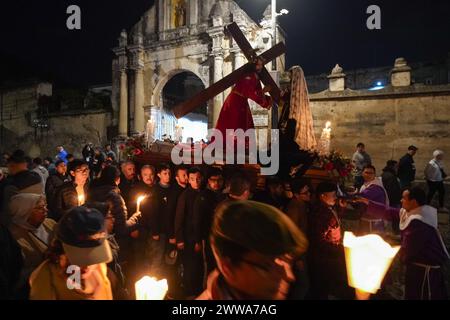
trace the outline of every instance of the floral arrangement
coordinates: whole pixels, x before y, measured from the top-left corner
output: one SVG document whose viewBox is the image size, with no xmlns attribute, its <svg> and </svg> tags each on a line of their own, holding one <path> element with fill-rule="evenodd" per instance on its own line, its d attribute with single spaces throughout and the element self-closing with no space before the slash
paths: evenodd
<svg viewBox="0 0 450 320">
<path fill-rule="evenodd" d="M 120 152 L 124 152 L 122 153 L 129 159 L 131 159 L 136 156 L 139 156 L 143 154 L 148 151 L 147 142 L 144 135 L 139 135 L 139 136 L 132 138 L 128 138 L 125 143 L 120 144 L 119 147 Z"/>
<path fill-rule="evenodd" d="M 323 154 L 315 153 L 315 164 L 319 167 L 327 171 L 332 175 L 339 178 L 341 180 L 347 180 L 351 179 L 351 175 L 352 173 L 353 167 L 351 159 L 346 157 L 340 151 L 334 150 L 327 154 Z"/>
</svg>

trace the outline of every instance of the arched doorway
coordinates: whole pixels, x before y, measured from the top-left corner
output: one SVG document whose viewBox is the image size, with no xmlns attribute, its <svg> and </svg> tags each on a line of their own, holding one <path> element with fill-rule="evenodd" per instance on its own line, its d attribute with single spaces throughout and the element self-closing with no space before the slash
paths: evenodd
<svg viewBox="0 0 450 320">
<path fill-rule="evenodd" d="M 172 114 L 172 109 L 178 104 L 187 100 L 197 93 L 205 89 L 205 86 L 200 78 L 193 73 L 188 71 L 184 71 L 173 76 L 166 84 L 163 88 L 162 93 L 163 110 L 162 115 L 162 134 L 175 139 L 176 134 L 175 133 L 177 125 L 182 128 L 182 141 L 185 142 L 189 138 L 193 138 L 194 141 L 199 141 L 203 139 L 206 139 L 208 127 L 207 104 L 200 107 L 193 112 L 180 119 L 176 120 Z"/>
</svg>

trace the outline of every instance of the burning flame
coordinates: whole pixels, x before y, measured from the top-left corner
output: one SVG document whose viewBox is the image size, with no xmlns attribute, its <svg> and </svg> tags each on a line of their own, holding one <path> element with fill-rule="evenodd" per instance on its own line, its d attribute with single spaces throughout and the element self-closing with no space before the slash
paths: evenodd
<svg viewBox="0 0 450 320">
<path fill-rule="evenodd" d="M 155 278 L 146 276 L 141 279 L 135 283 L 136 300 L 163 300 L 168 290 L 168 284 L 166 279 L 159 280 L 159 281 Z"/>
<path fill-rule="evenodd" d="M 85 203 L 85 196 L 83 195 L 78 195 L 78 205 L 81 206 Z"/>
<path fill-rule="evenodd" d="M 136 212 L 140 212 L 140 205 L 142 201 L 147 197 L 143 195 L 141 197 L 140 195 L 137 199 L 137 208 Z"/>
<path fill-rule="evenodd" d="M 392 247 L 387 243 L 378 235 L 368 235 L 360 237 L 355 237 L 353 233 L 349 232 L 345 232 L 344 237 L 344 245 L 348 279 L 349 286 L 360 290 L 366 292 L 374 294 L 380 289 L 381 283 L 396 254 L 397 254 L 401 246 Z"/>
</svg>

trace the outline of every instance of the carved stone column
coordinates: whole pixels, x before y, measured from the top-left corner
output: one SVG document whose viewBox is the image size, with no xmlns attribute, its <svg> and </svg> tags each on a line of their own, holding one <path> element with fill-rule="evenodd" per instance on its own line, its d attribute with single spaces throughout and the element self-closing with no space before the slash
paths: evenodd
<svg viewBox="0 0 450 320">
<path fill-rule="evenodd" d="M 128 81 L 127 72 L 125 68 L 120 71 L 120 96 L 119 119 L 119 136 L 128 136 Z"/>
</svg>

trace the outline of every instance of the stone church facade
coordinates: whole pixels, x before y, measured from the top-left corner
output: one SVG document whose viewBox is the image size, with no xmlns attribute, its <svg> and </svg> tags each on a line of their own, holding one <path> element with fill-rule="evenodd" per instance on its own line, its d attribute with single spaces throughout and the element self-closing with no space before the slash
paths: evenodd
<svg viewBox="0 0 450 320">
<path fill-rule="evenodd" d="M 171 121 L 169 126 L 174 126 L 174 119 L 169 110 L 165 110 L 162 93 L 165 86 L 171 78 L 180 73 L 187 72 L 198 77 L 206 88 L 246 63 L 246 58 L 232 39 L 225 31 L 225 26 L 232 22 L 236 22 L 252 45 L 260 53 L 272 47 L 272 31 L 270 23 L 270 7 L 266 10 L 260 24 L 252 20 L 233 0 L 158 0 L 129 31 L 123 30 L 120 35 L 118 46 L 113 49 L 115 56 L 112 63 L 112 101 L 114 125 L 118 126 L 118 135 L 123 136 L 144 131 L 148 120 L 153 119 L 161 127 L 168 127 L 160 121 Z M 228 89 L 208 103 L 208 127 L 214 127 Z M 255 107 L 253 111 L 256 119 L 267 118 L 255 125 L 262 126 L 269 122 L 269 113 L 263 109 Z M 280 71 L 284 68 L 284 55 L 277 64 Z M 284 35 L 278 29 L 277 40 L 284 41 Z"/>
</svg>

